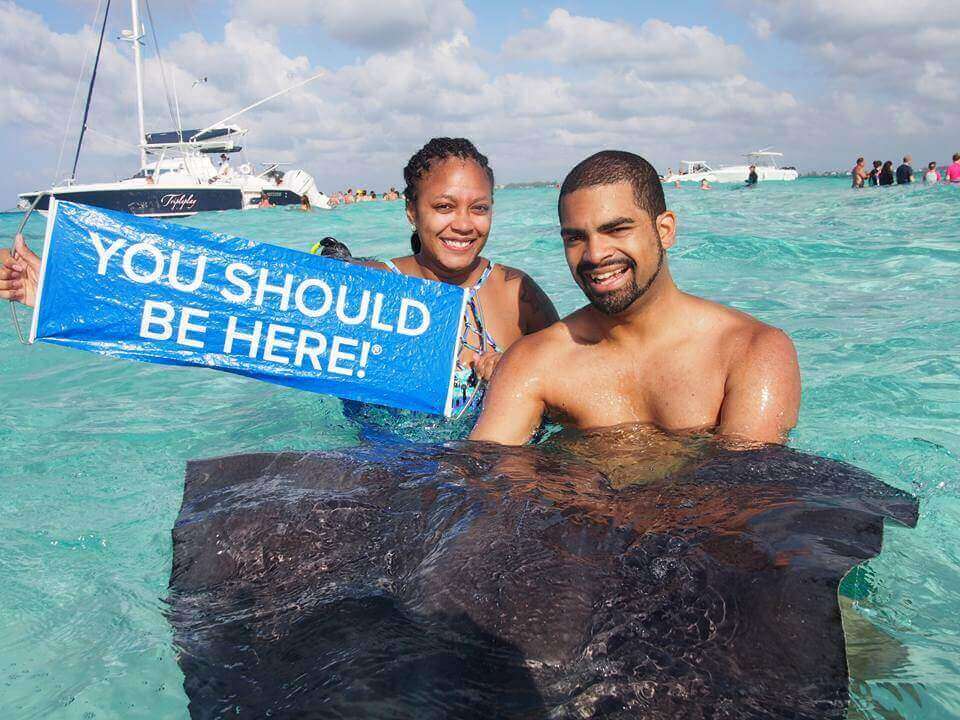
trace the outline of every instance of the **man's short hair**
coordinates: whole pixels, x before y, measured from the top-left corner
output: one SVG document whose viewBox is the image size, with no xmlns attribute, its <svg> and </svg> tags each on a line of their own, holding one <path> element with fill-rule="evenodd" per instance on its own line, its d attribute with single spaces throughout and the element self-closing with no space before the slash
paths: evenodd
<svg viewBox="0 0 960 720">
<path fill-rule="evenodd" d="M 953 161 L 960 161 L 960 152 L 956 152 L 958 153 L 954 153 L 953 157 Z"/>
<path fill-rule="evenodd" d="M 626 182 L 631 185 L 636 205 L 648 214 L 653 221 L 666 210 L 665 198 L 659 177 L 654 167 L 641 156 L 626 151 L 606 150 L 592 155 L 579 163 L 568 173 L 561 186 L 558 204 L 558 215 L 563 197 L 582 188 Z"/>
<path fill-rule="evenodd" d="M 903 163 L 908 163 L 910 159 L 910 156 L 908 155 L 903 157 Z"/>
<path fill-rule="evenodd" d="M 858 157 L 856 163 L 859 164 L 864 162 L 864 158 L 862 157 Z"/>
</svg>

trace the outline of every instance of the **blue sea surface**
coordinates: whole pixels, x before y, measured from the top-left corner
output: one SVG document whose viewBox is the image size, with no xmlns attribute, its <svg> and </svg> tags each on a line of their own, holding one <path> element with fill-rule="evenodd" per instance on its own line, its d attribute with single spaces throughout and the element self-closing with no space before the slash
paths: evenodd
<svg viewBox="0 0 960 720">
<path fill-rule="evenodd" d="M 791 334 L 799 351 L 803 380 L 803 409 L 791 446 L 858 465 L 921 499 L 918 528 L 887 527 L 882 555 L 850 575 L 842 588 L 855 613 L 887 637 L 876 649 L 895 658 L 852 687 L 855 711 L 864 717 L 949 718 L 960 716 L 960 347 L 960 188 L 916 186 L 851 191 L 843 179 L 806 179 L 754 188 L 667 189 L 667 203 L 679 216 L 679 242 L 669 254 L 670 269 L 682 289 L 747 311 Z M 171 559 L 171 532 L 180 504 L 187 459 L 250 451 L 329 449 L 357 443 L 359 429 L 343 415 L 340 401 L 215 372 L 126 362 L 48 345 L 21 347 L 10 322 L 0 321 L 0 442 L 5 450 L 0 497 L 0 715 L 5 718 L 119 718 L 187 716 L 187 703 L 164 612 Z M 409 229 L 401 203 L 368 203 L 306 214 L 291 208 L 205 214 L 186 220 L 186 224 L 305 250 L 326 234 L 340 238 L 358 255 L 392 257 L 407 254 Z M 565 314 L 584 302 L 565 265 L 558 230 L 554 188 L 503 190 L 496 197 L 494 229 L 486 255 L 531 273 Z M 36 216 L 27 226 L 28 242 L 40 250 L 44 221 Z M 20 216 L 1 215 L 0 235 L 10 238 Z M 19 308 L 25 327 L 30 312 Z"/>
</svg>

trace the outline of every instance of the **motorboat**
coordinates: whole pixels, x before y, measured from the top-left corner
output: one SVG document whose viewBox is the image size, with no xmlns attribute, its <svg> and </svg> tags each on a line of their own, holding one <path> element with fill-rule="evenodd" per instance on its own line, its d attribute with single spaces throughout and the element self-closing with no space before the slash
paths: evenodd
<svg viewBox="0 0 960 720">
<path fill-rule="evenodd" d="M 799 175 L 795 168 L 778 166 L 777 159 L 783 157 L 783 153 L 772 151 L 770 147 L 745 154 L 748 160 L 747 164 L 712 167 L 704 160 L 682 160 L 680 172 L 670 174 L 662 179 L 664 183 L 701 183 L 704 179 L 709 183 L 733 183 L 742 184 L 746 182 L 750 174 L 751 166 L 755 167 L 758 182 L 773 181 L 795 181 Z"/>
<path fill-rule="evenodd" d="M 283 172 L 279 163 L 268 163 L 258 169 L 246 162 L 234 167 L 229 161 L 230 156 L 242 150 L 241 140 L 248 130 L 226 122 L 259 105 L 318 77 L 314 77 L 281 91 L 205 128 L 146 133 L 144 123 L 141 48 L 144 31 L 139 19 L 140 0 L 131 0 L 132 31 L 124 31 L 121 37 L 132 42 L 137 93 L 139 170 L 130 177 L 113 182 L 79 183 L 75 178 L 84 136 L 109 9 L 104 14 L 99 44 L 88 91 L 86 108 L 70 177 L 49 189 L 19 194 L 18 207 L 26 209 L 32 206 L 44 213 L 49 207 L 50 197 L 149 217 L 186 217 L 200 212 L 257 208 L 265 197 L 271 205 L 300 205 L 305 196 L 313 208 L 331 208 L 330 200 L 318 190 L 312 176 L 301 169 Z M 219 157 L 219 166 L 210 158 Z"/>
</svg>

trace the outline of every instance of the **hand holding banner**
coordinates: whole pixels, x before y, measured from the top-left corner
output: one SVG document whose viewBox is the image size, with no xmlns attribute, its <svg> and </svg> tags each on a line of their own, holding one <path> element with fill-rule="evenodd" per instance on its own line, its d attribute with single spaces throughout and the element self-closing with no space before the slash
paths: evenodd
<svg viewBox="0 0 960 720">
<path fill-rule="evenodd" d="M 210 367 L 292 387 L 371 403 L 447 415 L 451 412 L 452 376 L 467 293 L 462 288 L 349 264 L 285 248 L 92 207 L 56 201 L 51 206 L 31 341 L 39 340 L 113 356 L 159 363 Z"/>
</svg>

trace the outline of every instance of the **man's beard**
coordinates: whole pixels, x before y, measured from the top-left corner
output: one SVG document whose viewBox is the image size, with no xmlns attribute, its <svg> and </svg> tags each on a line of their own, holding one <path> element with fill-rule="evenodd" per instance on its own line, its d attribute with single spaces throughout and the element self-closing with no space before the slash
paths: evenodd
<svg viewBox="0 0 960 720">
<path fill-rule="evenodd" d="M 598 310 L 606 315 L 615 315 L 623 312 L 644 295 L 650 288 L 662 269 L 665 253 L 662 243 L 658 243 L 658 260 L 657 267 L 642 286 L 638 285 L 635 273 L 637 264 L 631 260 L 627 260 L 633 276 L 631 282 L 619 289 L 613 292 L 598 294 L 593 293 L 589 282 L 586 278 L 586 273 L 591 272 L 603 266 L 578 266 L 577 273 L 584 281 L 581 287 L 591 304 Z"/>
</svg>

